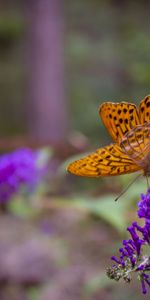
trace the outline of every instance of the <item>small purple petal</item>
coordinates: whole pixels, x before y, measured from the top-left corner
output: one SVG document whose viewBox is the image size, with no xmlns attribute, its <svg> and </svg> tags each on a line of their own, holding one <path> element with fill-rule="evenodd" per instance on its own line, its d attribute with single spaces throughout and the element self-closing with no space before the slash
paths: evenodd
<svg viewBox="0 0 150 300">
<path fill-rule="evenodd" d="M 147 293 L 147 290 L 145 285 L 144 278 L 141 282 L 142 288 L 142 293 L 145 294 Z"/>
</svg>

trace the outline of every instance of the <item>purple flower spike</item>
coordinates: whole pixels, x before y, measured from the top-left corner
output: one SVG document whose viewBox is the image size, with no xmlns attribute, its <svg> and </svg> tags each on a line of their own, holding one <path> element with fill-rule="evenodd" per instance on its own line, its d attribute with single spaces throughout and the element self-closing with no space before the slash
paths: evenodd
<svg viewBox="0 0 150 300">
<path fill-rule="evenodd" d="M 144 224 L 142 227 L 137 224 L 137 222 L 133 222 L 131 226 L 127 228 L 127 229 L 130 234 L 131 238 L 122 242 L 123 247 L 119 249 L 120 255 L 119 259 L 112 255 L 112 259 L 116 264 L 110 268 L 108 268 L 107 273 L 108 277 L 117 281 L 121 279 L 121 278 L 125 280 L 125 282 L 130 282 L 132 273 L 135 272 L 140 280 L 141 283 L 142 293 L 145 294 L 147 293 L 147 286 L 150 287 L 150 254 L 143 251 L 145 246 L 150 246 L 150 190 L 149 188 L 146 195 L 142 194 L 141 199 L 138 204 L 138 217 L 144 219 Z"/>
<path fill-rule="evenodd" d="M 150 189 L 148 189 L 148 191 L 146 195 L 142 194 L 141 197 L 141 201 L 139 201 L 138 206 L 138 214 L 139 218 L 143 218 L 148 219 L 150 220 Z"/>
</svg>

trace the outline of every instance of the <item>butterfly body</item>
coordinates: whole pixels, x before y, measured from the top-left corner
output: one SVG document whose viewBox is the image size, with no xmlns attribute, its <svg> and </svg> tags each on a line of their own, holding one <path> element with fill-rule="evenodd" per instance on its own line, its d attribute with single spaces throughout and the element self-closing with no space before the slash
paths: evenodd
<svg viewBox="0 0 150 300">
<path fill-rule="evenodd" d="M 99 113 L 102 120 L 109 133 L 112 137 L 114 141 L 111 145 L 98 149 L 93 153 L 70 164 L 67 171 L 79 176 L 91 177 L 112 176 L 131 173 L 141 170 L 145 176 L 150 176 L 150 96 L 146 96 L 141 102 L 138 109 L 134 104 L 125 102 L 117 103 L 108 102 L 104 103 L 100 106 Z"/>
</svg>

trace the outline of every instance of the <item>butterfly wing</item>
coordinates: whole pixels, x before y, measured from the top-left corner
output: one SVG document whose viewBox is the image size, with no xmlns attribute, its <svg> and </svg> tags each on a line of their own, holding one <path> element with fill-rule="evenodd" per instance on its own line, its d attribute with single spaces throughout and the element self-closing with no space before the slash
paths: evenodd
<svg viewBox="0 0 150 300">
<path fill-rule="evenodd" d="M 112 144 L 100 149 L 99 149 L 87 156 L 70 164 L 67 170 L 71 173 L 78 176 L 92 177 L 111 176 L 130 173 L 138 171 L 141 168 L 133 162 L 123 150 L 116 144 Z"/>
<path fill-rule="evenodd" d="M 150 95 L 146 96 L 141 102 L 139 108 L 139 113 L 140 123 L 143 124 L 146 122 L 149 122 L 150 120 Z"/>
<path fill-rule="evenodd" d="M 122 149 L 135 163 L 144 168 L 146 168 L 147 164 L 149 164 L 150 154 L 150 122 L 149 122 L 142 125 L 139 125 L 134 128 L 123 137 L 121 142 L 120 145 Z"/>
<path fill-rule="evenodd" d="M 136 107 L 134 104 L 125 102 L 117 103 L 106 102 L 101 105 L 99 110 L 99 114 L 105 126 L 115 142 L 118 143 L 122 138 L 125 134 L 137 125 L 140 124 L 138 112 Z"/>
</svg>

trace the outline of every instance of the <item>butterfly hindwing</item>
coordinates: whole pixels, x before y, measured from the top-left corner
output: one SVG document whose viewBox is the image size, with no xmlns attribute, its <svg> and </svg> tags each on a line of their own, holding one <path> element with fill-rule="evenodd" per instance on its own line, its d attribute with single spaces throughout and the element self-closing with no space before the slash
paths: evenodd
<svg viewBox="0 0 150 300">
<path fill-rule="evenodd" d="M 137 109 L 135 105 L 131 103 L 122 102 L 120 103 L 116 103 L 106 102 L 101 105 L 99 111 L 100 116 L 105 126 L 112 137 L 114 141 L 118 143 L 124 135 L 134 127 L 140 123 Z"/>
<path fill-rule="evenodd" d="M 141 125 L 139 125 L 134 128 L 123 137 L 121 142 L 120 145 L 123 150 L 133 161 L 139 165 L 143 166 L 143 170 L 148 163 L 147 159 L 149 158 L 150 148 L 150 122 L 149 122 Z"/>
<path fill-rule="evenodd" d="M 68 168 L 68 171 L 73 174 L 80 176 L 91 177 L 112 176 L 121 174 L 125 174 L 134 172 L 140 169 L 140 167 L 135 164 L 123 151 L 117 144 L 112 144 L 100 149 L 99 149 L 87 156 L 70 164 Z"/>
</svg>

